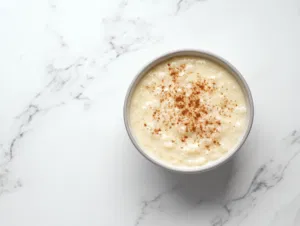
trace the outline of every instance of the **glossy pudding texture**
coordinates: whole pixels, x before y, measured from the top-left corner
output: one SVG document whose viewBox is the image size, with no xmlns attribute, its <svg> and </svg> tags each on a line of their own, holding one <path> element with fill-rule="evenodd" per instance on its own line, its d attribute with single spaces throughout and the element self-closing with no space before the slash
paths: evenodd
<svg viewBox="0 0 300 226">
<path fill-rule="evenodd" d="M 238 144 L 245 132 L 247 125 L 247 113 L 246 100 L 241 88 L 233 76 L 225 69 L 219 65 L 209 60 L 203 58 L 186 56 L 187 57 L 174 57 L 152 68 L 143 78 L 136 87 L 132 96 L 129 115 L 130 124 L 133 136 L 142 150 L 152 157 L 159 160 L 165 164 L 180 167 L 197 167 L 211 162 L 218 159 L 235 148 Z"/>
</svg>

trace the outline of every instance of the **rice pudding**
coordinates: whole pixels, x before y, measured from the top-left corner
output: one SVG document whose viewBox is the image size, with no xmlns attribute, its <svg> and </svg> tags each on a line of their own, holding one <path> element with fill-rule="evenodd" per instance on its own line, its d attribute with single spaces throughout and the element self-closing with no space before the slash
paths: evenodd
<svg viewBox="0 0 300 226">
<path fill-rule="evenodd" d="M 181 56 L 172 58 L 155 66 L 145 75 L 136 87 L 132 96 L 129 112 L 130 116 L 129 121 L 133 135 L 141 148 L 149 155 L 162 161 L 168 165 L 183 167 L 197 167 L 218 159 L 237 146 L 245 132 L 247 127 L 247 113 L 246 100 L 241 88 L 233 76 L 225 69 L 216 63 L 204 58 L 189 56 Z"/>
</svg>

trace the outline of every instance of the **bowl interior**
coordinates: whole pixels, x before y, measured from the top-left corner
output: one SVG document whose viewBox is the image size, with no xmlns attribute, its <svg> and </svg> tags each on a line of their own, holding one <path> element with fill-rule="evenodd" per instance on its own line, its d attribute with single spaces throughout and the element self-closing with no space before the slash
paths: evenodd
<svg viewBox="0 0 300 226">
<path fill-rule="evenodd" d="M 254 114 L 254 107 L 251 93 L 249 88 L 245 80 L 238 70 L 232 65 L 224 59 L 214 54 L 205 51 L 195 50 L 181 50 L 179 51 L 171 52 L 163 55 L 150 62 L 149 64 L 142 69 L 134 79 L 129 88 L 125 99 L 124 106 L 124 120 L 126 129 L 130 138 L 134 145 L 140 153 L 152 162 L 169 170 L 174 171 L 186 173 L 194 173 L 206 171 L 214 168 L 229 160 L 237 151 L 243 144 L 248 136 L 252 126 Z M 204 165 L 197 167 L 178 167 L 170 165 L 163 161 L 142 150 L 135 138 L 131 130 L 130 121 L 130 112 L 129 112 L 131 101 L 132 96 L 137 85 L 150 69 L 163 62 L 167 60 L 177 56 L 194 56 L 204 58 L 214 62 L 222 66 L 225 70 L 229 71 L 236 80 L 240 86 L 245 97 L 248 111 L 247 112 L 247 118 L 248 124 L 240 141 L 232 150 L 228 151 L 225 155 L 218 159 L 214 161 L 209 162 Z"/>
</svg>

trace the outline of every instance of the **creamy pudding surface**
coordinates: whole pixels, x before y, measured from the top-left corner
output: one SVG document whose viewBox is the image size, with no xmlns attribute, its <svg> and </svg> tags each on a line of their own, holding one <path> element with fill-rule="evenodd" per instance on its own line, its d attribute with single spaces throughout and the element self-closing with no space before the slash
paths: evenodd
<svg viewBox="0 0 300 226">
<path fill-rule="evenodd" d="M 218 159 L 235 148 L 244 134 L 247 126 L 247 113 L 246 100 L 243 92 L 235 78 L 225 69 L 218 64 L 204 58 L 187 56 L 185 57 L 175 57 L 157 65 L 146 74 L 136 87 L 132 96 L 130 108 L 129 122 L 131 127 L 132 133 L 142 150 L 153 158 L 158 159 L 168 165 L 183 167 L 197 167 Z"/>
</svg>

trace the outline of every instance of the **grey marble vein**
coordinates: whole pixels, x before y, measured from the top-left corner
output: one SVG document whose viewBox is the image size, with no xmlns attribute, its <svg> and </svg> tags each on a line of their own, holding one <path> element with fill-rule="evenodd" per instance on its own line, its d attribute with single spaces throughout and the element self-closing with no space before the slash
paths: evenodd
<svg viewBox="0 0 300 226">
<path fill-rule="evenodd" d="M 179 0 L 176 5 L 176 9 L 175 14 L 176 16 L 179 12 L 183 11 L 183 5 L 185 6 L 185 10 L 186 9 L 190 7 L 194 4 L 198 2 L 202 2 L 207 0 Z"/>
<path fill-rule="evenodd" d="M 48 4 L 51 10 L 55 11 L 57 7 L 55 3 L 54 3 L 50 0 L 48 0 Z"/>
<path fill-rule="evenodd" d="M 56 67 L 52 64 L 48 65 L 46 72 L 50 76 L 50 80 L 29 102 L 29 103 L 22 112 L 18 115 L 16 117 L 17 130 L 12 135 L 11 139 L 5 144 L 1 146 L 1 149 L 4 154 L 4 159 L 0 166 L 0 194 L 9 190 L 7 187 L 12 187 L 22 183 L 17 179 L 14 186 L 10 186 L 8 175 L 10 172 L 9 165 L 16 153 L 16 146 L 25 136 L 32 126 L 32 125 L 36 118 L 54 109 L 65 105 L 68 101 L 77 100 L 88 100 L 88 97 L 83 96 L 83 92 L 88 85 L 94 78 L 94 76 L 85 73 L 83 74 L 77 70 L 81 67 L 85 67 L 88 61 L 86 58 L 81 57 L 71 64 L 67 66 L 59 68 Z M 54 99 L 55 93 L 59 93 L 63 96 Z"/>
<path fill-rule="evenodd" d="M 22 187 L 22 183 L 19 179 L 13 180 L 8 176 L 10 172 L 8 169 L 5 169 L 0 171 L 0 196 L 5 193 L 10 192 L 17 189 Z"/>
<path fill-rule="evenodd" d="M 107 19 L 103 22 L 105 27 L 118 27 L 118 29 L 114 29 L 114 32 L 108 32 L 105 39 L 108 44 L 109 48 L 105 52 L 106 55 L 110 56 L 106 65 L 106 66 L 112 63 L 112 62 L 125 54 L 136 51 L 150 44 L 154 44 L 160 41 L 162 39 L 151 34 L 151 25 L 147 22 L 139 18 L 128 19 L 124 19 L 119 20 L 111 19 Z"/>
<path fill-rule="evenodd" d="M 157 203 L 161 202 L 162 198 L 163 198 L 167 195 L 168 195 L 178 189 L 179 189 L 179 185 L 175 185 L 170 189 L 161 193 L 160 193 L 151 199 L 149 200 L 143 200 L 142 202 L 142 206 L 140 210 L 140 212 L 134 224 L 134 226 L 136 226 L 140 225 L 149 212 L 149 210 L 155 208 L 153 205 Z"/>
<path fill-rule="evenodd" d="M 181 191 L 174 189 L 174 197 L 171 198 L 176 200 L 176 202 L 180 203 L 180 215 L 185 216 L 190 210 L 201 211 L 204 209 L 212 209 L 212 214 L 208 223 L 212 226 L 216 226 L 235 225 L 233 226 L 243 225 L 244 221 L 249 217 L 254 209 L 266 194 L 279 185 L 285 179 L 286 172 L 300 154 L 300 139 L 294 142 L 295 138 L 300 137 L 300 133 L 297 131 L 291 133 L 288 137 L 281 142 L 282 146 L 277 154 L 259 167 L 254 173 L 245 192 L 238 196 L 234 197 L 229 197 L 226 194 L 219 199 L 204 201 L 201 200 L 195 204 L 195 202 L 186 202 L 185 204 L 177 198 L 180 196 Z M 159 214 L 172 214 L 177 207 L 169 204 L 170 199 L 169 195 L 173 192 L 168 191 L 161 193 L 149 200 L 144 201 L 140 210 L 140 213 L 134 225 L 141 225 L 143 221 L 147 222 L 147 216 L 152 213 Z M 167 206 L 171 209 L 161 209 L 160 206 Z"/>
<path fill-rule="evenodd" d="M 180 10 L 181 8 L 181 5 L 184 0 L 179 0 L 177 3 L 176 8 L 177 6 L 176 11 L 177 14 Z"/>
<path fill-rule="evenodd" d="M 63 35 L 59 34 L 59 32 L 54 29 L 48 24 L 46 26 L 46 30 L 50 31 L 48 32 L 50 33 L 58 40 L 60 48 L 67 48 L 69 47 Z"/>
<path fill-rule="evenodd" d="M 87 74 L 85 75 L 79 75 L 78 71 L 80 67 L 86 67 L 88 63 L 87 58 L 81 57 L 70 65 L 64 67 L 58 68 L 51 64 L 47 65 L 47 73 L 51 79 L 44 88 L 35 95 L 23 112 L 17 118 L 20 124 L 18 130 L 8 144 L 8 151 L 6 151 L 8 158 L 8 162 L 12 160 L 15 152 L 16 144 L 23 138 L 33 121 L 37 116 L 54 108 L 62 106 L 71 100 L 85 101 L 85 107 L 87 107 L 86 102 L 91 100 L 84 93 L 90 83 L 94 80 L 96 76 Z M 105 59 L 102 63 L 103 67 L 105 67 L 116 59 L 125 54 L 140 49 L 145 44 L 149 42 L 153 43 L 152 37 L 150 34 L 150 29 L 151 25 L 139 18 L 126 18 L 122 15 L 128 3 L 126 0 L 121 2 L 115 15 L 110 18 L 105 18 L 103 22 L 103 26 L 114 27 L 126 27 L 126 30 L 112 29 L 118 33 L 108 33 L 107 42 L 109 47 L 108 50 L 103 52 L 103 55 Z M 68 47 L 62 35 L 47 26 L 47 27 L 59 40 L 61 48 Z M 52 93 L 56 93 L 61 92 L 62 96 L 58 99 L 52 99 Z M 124 40 L 123 36 L 129 33 L 133 38 L 129 40 Z M 56 5 L 49 2 L 51 9 L 56 8 Z M 75 87 L 71 85 L 76 80 L 80 80 Z M 127 32 L 128 26 L 131 28 Z M 110 57 L 105 58 L 106 54 Z"/>
<path fill-rule="evenodd" d="M 161 37 L 160 37 L 153 32 L 153 28 L 150 22 L 145 20 L 140 17 L 129 17 L 124 15 L 126 8 L 130 3 L 127 1 L 122 1 L 119 5 L 117 10 L 115 14 L 109 17 L 103 18 L 102 23 L 106 31 L 105 41 L 108 45 L 108 48 L 104 51 L 104 55 L 108 56 L 108 61 L 103 65 L 107 66 L 117 59 L 125 54 L 136 51 L 150 44 L 154 44 L 161 41 Z"/>
<path fill-rule="evenodd" d="M 288 168 L 292 162 L 300 153 L 300 145 L 299 148 L 294 139 L 300 137 L 300 132 L 294 132 L 288 137 L 290 146 L 297 145 L 298 149 L 291 154 L 284 162 L 278 161 L 271 159 L 266 163 L 261 166 L 256 172 L 253 177 L 246 192 L 240 196 L 229 200 L 221 204 L 222 208 L 224 209 L 225 215 L 218 215 L 214 217 L 211 221 L 211 226 L 221 226 L 225 225 L 231 221 L 231 219 L 237 220 L 239 226 L 242 222 L 250 214 L 252 209 L 256 206 L 258 199 L 271 189 L 278 185 L 284 178 L 285 173 Z"/>
<path fill-rule="evenodd" d="M 176 190 L 176 195 L 172 199 L 176 198 L 176 202 L 180 202 L 180 212 L 184 217 L 190 210 L 201 211 L 204 209 L 212 209 L 212 214 L 208 223 L 212 226 L 239 225 L 243 225 L 244 221 L 250 216 L 253 210 L 266 194 L 279 185 L 284 179 L 287 171 L 291 165 L 300 154 L 300 139 L 294 142 L 295 138 L 300 137 L 300 133 L 297 131 L 289 135 L 285 140 L 281 142 L 282 146 L 277 154 L 259 167 L 254 173 L 245 192 L 238 196 L 234 197 L 229 197 L 226 194 L 216 200 L 200 201 L 195 206 L 195 202 L 181 203 L 183 202 L 177 199 L 180 191 Z M 168 214 L 174 212 L 172 211 L 178 207 L 169 205 L 170 198 L 169 196 L 171 192 L 167 191 L 159 194 L 151 199 L 144 201 L 135 225 L 139 225 L 143 222 L 148 220 L 146 216 L 152 213 L 161 214 L 166 212 Z M 160 209 L 160 206 L 167 206 L 172 209 Z"/>
</svg>

